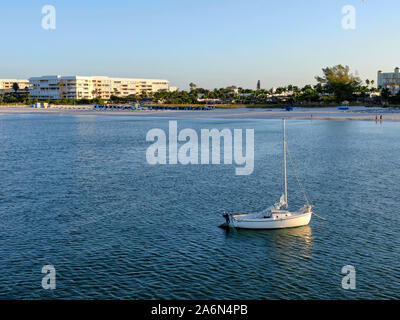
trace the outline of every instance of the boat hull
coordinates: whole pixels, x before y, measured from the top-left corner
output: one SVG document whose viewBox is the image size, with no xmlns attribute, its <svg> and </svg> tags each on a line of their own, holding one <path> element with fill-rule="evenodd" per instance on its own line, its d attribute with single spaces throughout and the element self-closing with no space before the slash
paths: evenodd
<svg viewBox="0 0 400 320">
<path fill-rule="evenodd" d="M 242 229 L 273 229 L 292 228 L 304 226 L 309 224 L 312 216 L 312 212 L 307 213 L 295 214 L 287 218 L 275 219 L 271 218 L 259 219 L 247 219 L 241 215 L 240 218 L 235 218 L 235 215 L 231 215 L 229 221 L 230 222 L 226 224 L 230 227 Z"/>
</svg>

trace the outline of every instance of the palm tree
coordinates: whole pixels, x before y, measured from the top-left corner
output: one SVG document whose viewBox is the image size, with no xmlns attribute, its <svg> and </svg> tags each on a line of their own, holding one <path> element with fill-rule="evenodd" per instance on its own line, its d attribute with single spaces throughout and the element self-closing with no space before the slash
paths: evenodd
<svg viewBox="0 0 400 320">
<path fill-rule="evenodd" d="M 382 98 L 387 99 L 391 96 L 391 94 L 390 90 L 386 87 L 380 89 Z"/>
<path fill-rule="evenodd" d="M 195 84 L 191 82 L 189 85 L 190 89 L 190 91 L 192 91 L 197 87 L 196 84 Z"/>
<path fill-rule="evenodd" d="M 370 81 L 371 80 L 367 79 L 365 81 L 368 87 L 369 87 L 370 83 Z"/>
<path fill-rule="evenodd" d="M 60 99 L 64 99 L 64 93 L 63 89 L 65 86 L 65 85 L 62 81 L 61 79 L 58 84 L 59 89 L 59 93 Z"/>
<path fill-rule="evenodd" d="M 92 89 L 92 94 L 94 97 L 95 99 L 99 94 L 99 90 L 98 89 L 94 89 L 93 91 Z"/>
</svg>

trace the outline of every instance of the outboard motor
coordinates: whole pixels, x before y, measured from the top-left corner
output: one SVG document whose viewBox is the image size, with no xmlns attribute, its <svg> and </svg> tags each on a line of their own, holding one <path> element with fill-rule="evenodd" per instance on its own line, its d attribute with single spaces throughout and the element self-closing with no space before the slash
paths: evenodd
<svg viewBox="0 0 400 320">
<path fill-rule="evenodd" d="M 228 227 L 230 224 L 230 215 L 228 213 L 224 212 L 223 215 L 223 216 L 225 219 Z"/>
</svg>

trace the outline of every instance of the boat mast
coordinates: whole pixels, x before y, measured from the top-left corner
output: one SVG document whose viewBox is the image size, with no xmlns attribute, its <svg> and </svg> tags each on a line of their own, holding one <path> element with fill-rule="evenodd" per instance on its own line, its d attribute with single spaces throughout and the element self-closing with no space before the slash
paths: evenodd
<svg viewBox="0 0 400 320">
<path fill-rule="evenodd" d="M 287 176 L 286 151 L 287 147 L 286 136 L 286 119 L 283 119 L 283 127 L 284 125 L 283 132 L 284 130 L 283 139 L 283 143 L 284 167 L 284 197 L 286 208 L 288 208 L 287 186 Z"/>
</svg>

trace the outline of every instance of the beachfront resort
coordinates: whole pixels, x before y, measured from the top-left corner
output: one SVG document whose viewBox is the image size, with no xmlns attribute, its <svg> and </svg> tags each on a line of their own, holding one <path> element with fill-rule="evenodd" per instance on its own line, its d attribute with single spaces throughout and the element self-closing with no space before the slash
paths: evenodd
<svg viewBox="0 0 400 320">
<path fill-rule="evenodd" d="M 112 96 L 125 97 L 155 92 L 163 90 L 172 92 L 177 90 L 177 87 L 171 86 L 169 80 L 159 79 L 116 78 L 104 76 L 68 76 L 53 75 L 49 76 L 32 77 L 28 80 L 6 79 L 0 79 L 0 93 L 10 93 L 13 91 L 29 92 L 31 97 L 39 100 L 82 99 L 91 99 L 98 98 L 107 100 Z"/>
</svg>

